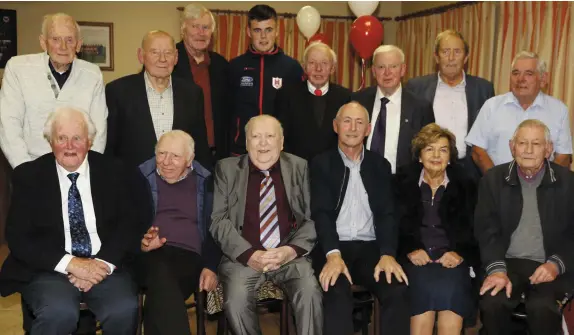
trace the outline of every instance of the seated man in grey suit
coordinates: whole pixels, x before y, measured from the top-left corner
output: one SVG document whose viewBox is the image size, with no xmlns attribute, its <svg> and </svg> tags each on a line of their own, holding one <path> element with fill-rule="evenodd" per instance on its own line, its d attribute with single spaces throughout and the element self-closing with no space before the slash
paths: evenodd
<svg viewBox="0 0 574 335">
<path fill-rule="evenodd" d="M 218 161 L 215 171 L 214 204 L 210 231 L 225 255 L 218 269 L 224 292 L 224 311 L 235 335 L 252 335 L 261 334 L 256 311 L 256 291 L 264 281 L 269 280 L 278 285 L 284 290 L 294 310 L 298 335 L 313 335 L 322 334 L 322 296 L 310 262 L 306 256 L 314 246 L 316 238 L 314 223 L 310 217 L 310 199 L 308 166 L 305 160 L 282 151 L 284 139 L 281 125 L 273 116 L 261 115 L 250 119 L 245 128 L 247 154 Z"/>
<path fill-rule="evenodd" d="M 3 265 L 0 275 L 0 293 L 4 296 L 20 291 L 24 301 L 34 316 L 30 334 L 69 334 L 75 331 L 78 323 L 80 301 L 85 301 L 101 323 L 104 334 L 134 334 L 137 326 L 137 291 L 126 268 L 129 252 L 137 247 L 138 231 L 138 221 L 129 194 L 129 181 L 136 176 L 128 173 L 121 164 L 101 154 L 90 150 L 96 130 L 88 114 L 71 108 L 61 108 L 49 116 L 45 124 L 44 135 L 52 147 L 52 152 L 20 165 L 14 170 L 12 200 L 7 223 L 7 240 L 11 252 Z"/>
<path fill-rule="evenodd" d="M 436 36 L 434 57 L 439 70 L 437 75 L 436 73 L 410 79 L 404 87 L 433 104 L 434 115 L 437 124 L 448 129 L 455 134 L 458 153 L 458 163 L 464 166 L 469 176 L 476 180 L 480 177 L 481 173 L 472 160 L 471 147 L 466 145 L 465 140 L 467 134 L 470 130 L 484 102 L 494 96 L 494 88 L 492 83 L 485 79 L 467 74 L 464 69 L 469 57 L 469 46 L 462 34 L 454 30 L 445 30 Z"/>
</svg>

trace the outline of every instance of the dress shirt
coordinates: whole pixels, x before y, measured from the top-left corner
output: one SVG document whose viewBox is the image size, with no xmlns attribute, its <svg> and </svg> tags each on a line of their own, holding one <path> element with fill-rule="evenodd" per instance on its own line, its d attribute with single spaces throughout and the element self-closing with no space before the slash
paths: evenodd
<svg viewBox="0 0 574 335">
<path fill-rule="evenodd" d="M 144 75 L 146 86 L 146 91 L 150 110 L 156 136 L 158 140 L 163 134 L 172 130 L 174 113 L 173 98 L 173 94 L 171 76 L 167 88 L 161 93 L 157 92 L 153 87 L 146 71 Z"/>
<path fill-rule="evenodd" d="M 540 92 L 530 107 L 524 110 L 512 92 L 496 96 L 487 100 L 481 109 L 466 139 L 466 144 L 477 146 L 486 150 L 494 165 L 499 165 L 513 160 L 509 147 L 509 143 L 518 125 L 523 121 L 529 119 L 536 119 L 541 121 L 549 128 L 554 146 L 554 152 L 561 154 L 572 154 L 572 140 L 570 129 L 569 113 L 566 105 L 559 100 L 555 98 Z"/>
<path fill-rule="evenodd" d="M 385 144 L 384 157 L 388 160 L 391 165 L 391 168 L 393 175 L 396 171 L 396 165 L 401 113 L 402 86 L 400 86 L 391 96 L 386 96 L 389 101 L 386 106 L 387 115 L 385 137 Z M 372 113 L 371 122 L 372 125 L 376 125 L 376 121 L 380 112 L 381 104 L 381 99 L 385 96 L 381 89 L 377 88 L 374 105 Z M 373 135 L 375 133 L 375 129 L 373 128 L 367 139 L 367 149 L 370 149 Z"/>
<path fill-rule="evenodd" d="M 466 145 L 465 140 L 468 130 L 468 107 L 466 97 L 466 76 L 463 71 L 463 79 L 460 83 L 453 87 L 444 82 L 439 73 L 437 86 L 433 104 L 435 118 L 435 122 L 440 126 L 449 129 L 456 137 L 456 145 L 458 152 L 458 158 L 461 159 L 466 156 Z"/>
<path fill-rule="evenodd" d="M 314 95 L 315 95 L 315 90 L 318 89 L 307 80 L 307 84 L 309 92 Z M 324 86 L 320 88 L 323 97 L 328 91 L 329 89 L 329 82 L 327 82 Z"/>
<path fill-rule="evenodd" d="M 68 254 L 64 255 L 60 261 L 56 266 L 54 270 L 63 274 L 67 274 L 66 268 L 71 260 L 75 257 L 71 253 L 72 245 L 69 220 L 68 211 L 68 193 L 72 184 L 71 180 L 66 176 L 71 173 L 79 173 L 76 183 L 81 199 L 86 227 L 90 237 L 91 245 L 92 255 L 96 255 L 99 251 L 101 247 L 101 241 L 97 232 L 96 220 L 92 197 L 90 179 L 90 172 L 88 160 L 86 156 L 83 162 L 77 170 L 72 172 L 68 171 L 56 162 L 62 205 L 62 214 L 65 238 L 65 250 Z M 110 269 L 109 274 L 113 273 L 115 266 L 105 261 L 97 259 L 107 264 Z"/>
<path fill-rule="evenodd" d="M 67 70 L 63 72 L 58 72 L 54 67 L 51 61 L 48 61 L 48 63 L 50 70 L 56 81 L 60 89 L 62 88 L 69 76 L 71 72 L 73 64 L 73 62 L 71 63 L 70 64 Z"/>
<path fill-rule="evenodd" d="M 375 230 L 373 220 L 373 214 L 370 208 L 368 196 L 361 177 L 360 170 L 364 155 L 364 147 L 359 160 L 360 161 L 353 161 L 346 156 L 340 148 L 338 149 L 345 166 L 350 170 L 349 178 L 342 206 L 336 221 L 336 228 L 340 241 L 371 241 L 376 240 Z M 341 252 L 337 249 L 333 249 L 326 253 L 328 255 L 334 252 Z"/>
</svg>

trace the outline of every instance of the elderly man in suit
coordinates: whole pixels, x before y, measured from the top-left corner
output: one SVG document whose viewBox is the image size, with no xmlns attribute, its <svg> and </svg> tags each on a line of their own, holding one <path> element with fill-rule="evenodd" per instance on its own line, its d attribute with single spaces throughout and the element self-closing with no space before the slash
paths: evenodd
<svg viewBox="0 0 574 335">
<path fill-rule="evenodd" d="M 270 115 L 263 115 L 252 118 L 245 126 L 247 154 L 218 161 L 215 171 L 214 205 L 210 230 L 217 244 L 221 246 L 224 256 L 218 269 L 224 292 L 224 310 L 234 333 L 238 335 L 252 335 L 261 334 L 256 311 L 256 291 L 264 281 L 269 280 L 282 288 L 290 301 L 294 311 L 298 335 L 311 335 L 322 334 L 322 296 L 309 259 L 305 256 L 313 249 L 316 238 L 314 224 L 310 216 L 310 202 L 308 169 L 306 161 L 293 155 L 281 152 L 284 142 L 281 124 Z"/>
<path fill-rule="evenodd" d="M 406 68 L 404 53 L 401 49 L 393 45 L 382 45 L 376 49 L 373 55 L 373 63 L 372 70 L 377 82 L 377 85 L 355 93 L 351 96 L 351 100 L 357 101 L 366 108 L 372 121 L 372 130 L 366 139 L 366 148 L 376 152 L 385 157 L 391 165 L 393 175 L 399 167 L 412 162 L 411 140 L 424 126 L 435 121 L 431 104 L 409 91 L 402 88 L 401 81 L 405 74 Z"/>
<path fill-rule="evenodd" d="M 344 104 L 350 101 L 350 90 L 329 81 L 330 77 L 334 72 L 337 62 L 336 53 L 327 45 L 316 41 L 306 48 L 303 55 L 303 66 L 308 80 L 290 85 L 282 89 L 277 93 L 275 110 L 276 116 L 282 124 L 285 134 L 285 151 L 306 159 L 310 161 L 316 155 L 326 150 L 336 146 L 337 138 L 333 130 L 332 123 L 339 108 Z"/>
<path fill-rule="evenodd" d="M 120 78 L 106 85 L 106 99 L 109 110 L 108 125 L 108 136 L 105 154 L 120 158 L 127 164 L 136 167 L 154 156 L 154 148 L 161 135 L 173 129 L 179 129 L 188 133 L 196 139 L 196 159 L 209 169 L 212 165 L 212 156 L 208 148 L 203 106 L 204 102 L 201 88 L 191 81 L 170 75 L 179 58 L 173 38 L 164 31 L 155 30 L 147 33 L 143 38 L 141 47 L 138 51 L 139 62 L 145 66 L 142 72 Z"/>
<path fill-rule="evenodd" d="M 126 260 L 129 252 L 137 249 L 138 227 L 137 216 L 129 199 L 129 180 L 134 177 L 118 162 L 89 149 L 97 131 L 87 113 L 70 108 L 60 108 L 50 115 L 45 126 L 44 133 L 52 148 L 52 152 L 16 167 L 13 177 L 13 192 L 7 227 L 7 240 L 11 252 L 0 271 L 0 288 L 3 296 L 20 291 L 24 301 L 34 317 L 30 332 L 34 334 L 68 334 L 74 332 L 78 323 L 80 301 L 86 302 L 99 320 L 106 334 L 134 334 L 137 327 L 137 291 L 126 269 Z"/>
<path fill-rule="evenodd" d="M 64 106 L 73 106 L 88 112 L 98 131 L 93 141 L 93 150 L 103 153 L 106 141 L 106 120 L 107 112 L 102 74 L 98 66 L 77 58 L 76 53 L 80 51 L 82 43 L 79 24 L 70 16 L 62 13 L 45 15 L 42 25 L 40 44 L 44 52 L 13 57 L 8 62 L 5 69 L 0 92 L 0 146 L 12 168 L 50 152 L 50 147 L 43 137 L 42 128 L 49 114 L 56 108 Z"/>
<path fill-rule="evenodd" d="M 549 128 L 539 120 L 529 119 L 519 124 L 509 143 L 513 158 L 512 162 L 492 167 L 481 180 L 475 216 L 475 234 L 479 244 L 481 256 L 486 274 L 480 293 L 482 297 L 480 307 L 483 326 L 489 335 L 504 335 L 513 333 L 510 328 L 513 310 L 520 302 L 523 293 L 526 298 L 526 308 L 529 333 L 533 335 L 557 335 L 561 327 L 561 314 L 558 302 L 574 289 L 572 270 L 574 266 L 574 254 L 571 249 L 574 242 L 574 196 L 574 173 L 567 168 L 550 161 L 553 145 Z"/>
<path fill-rule="evenodd" d="M 208 50 L 216 25 L 213 13 L 200 4 L 193 3 L 186 6 L 182 12 L 181 29 L 182 41 L 176 44 L 179 60 L 173 71 L 173 76 L 189 79 L 193 80 L 202 89 L 204 97 L 204 115 L 206 127 L 208 144 L 216 159 L 224 158 L 229 156 L 229 142 L 230 112 L 227 95 L 229 63 L 223 56 L 213 51 Z"/>
<path fill-rule="evenodd" d="M 434 58 L 438 67 L 438 74 L 431 74 L 410 79 L 404 88 L 409 90 L 433 104 L 434 115 L 437 124 L 452 131 L 456 138 L 456 143 L 459 155 L 458 163 L 464 166 L 469 176 L 475 180 L 479 179 L 481 174 L 477 167 L 472 160 L 471 147 L 466 145 L 465 138 L 472 126 L 484 102 L 494 96 L 494 88 L 492 83 L 485 79 L 467 74 L 464 69 L 469 57 L 469 46 L 462 34 L 454 30 L 446 30 L 437 35 L 435 42 Z"/>
</svg>

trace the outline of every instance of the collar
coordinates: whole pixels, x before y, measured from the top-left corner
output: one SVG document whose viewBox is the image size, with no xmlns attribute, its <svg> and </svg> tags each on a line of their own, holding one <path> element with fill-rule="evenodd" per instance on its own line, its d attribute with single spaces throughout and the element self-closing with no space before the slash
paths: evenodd
<svg viewBox="0 0 574 335">
<path fill-rule="evenodd" d="M 377 91 L 375 99 L 379 100 L 384 97 L 386 97 L 391 101 L 389 102 L 396 105 L 400 105 L 402 96 L 402 84 L 400 84 L 397 90 L 390 96 L 385 96 L 381 89 L 377 85 Z"/>
<path fill-rule="evenodd" d="M 255 166 L 249 157 L 247 157 L 248 159 L 249 169 L 250 173 L 259 173 L 264 170 L 262 170 Z M 278 159 L 277 162 L 272 165 L 267 171 L 271 171 L 270 172 L 280 168 L 280 159 Z"/>
<path fill-rule="evenodd" d="M 153 86 L 152 85 L 148 75 L 147 71 L 144 70 L 144 79 L 146 86 L 146 91 L 150 91 L 157 92 Z M 166 86 L 166 90 L 170 89 L 172 85 L 172 79 L 171 74 L 169 78 L 169 83 L 167 87 Z"/>
<path fill-rule="evenodd" d="M 209 53 L 207 50 L 204 53 L 204 59 L 202 62 L 198 63 L 194 57 L 190 54 L 184 46 L 184 47 L 192 65 L 199 66 L 203 65 L 208 66 L 211 64 L 211 61 Z"/>
<path fill-rule="evenodd" d="M 80 166 L 74 171 L 69 171 L 67 170 L 56 161 L 56 165 L 57 169 L 59 175 L 67 180 L 67 175 L 71 173 L 79 173 L 79 177 L 77 178 L 81 178 L 88 177 L 89 169 L 88 157 L 89 153 L 88 153 L 84 159 L 84 160 Z"/>
<path fill-rule="evenodd" d="M 544 107 L 545 103 L 545 94 L 541 91 L 540 91 L 533 102 L 529 107 L 538 106 L 542 108 Z M 515 95 L 511 92 L 508 92 L 504 101 L 503 104 L 513 104 L 522 108 L 522 107 L 519 102 Z"/>
<path fill-rule="evenodd" d="M 308 89 L 311 94 L 315 95 L 315 91 L 317 88 L 311 84 L 309 80 L 307 80 L 307 85 Z M 327 82 L 324 86 L 320 88 L 323 97 L 328 91 L 329 89 L 329 82 Z"/>
<path fill-rule="evenodd" d="M 266 56 L 267 55 L 274 55 L 280 52 L 280 48 L 275 44 L 272 50 L 268 52 L 260 52 L 254 49 L 251 43 L 248 48 L 248 52 L 249 52 L 254 55 Z"/>
<path fill-rule="evenodd" d="M 445 173 L 444 179 L 440 186 L 444 186 L 446 188 L 448 184 L 450 181 L 447 173 L 445 169 L 444 175 Z M 418 183 L 419 187 L 421 186 L 424 181 L 424 167 L 421 171 Z M 429 185 L 430 187 L 430 184 Z"/>
<path fill-rule="evenodd" d="M 69 64 L 69 66 L 67 70 L 61 73 L 56 70 L 53 65 L 48 55 L 48 65 L 51 72 L 55 75 L 63 75 L 68 74 L 71 72 L 73 64 L 73 62 Z"/>
<path fill-rule="evenodd" d="M 466 75 L 464 71 L 463 72 L 463 78 L 461 82 L 452 88 L 465 87 L 466 87 Z M 438 85 L 444 85 L 450 87 L 452 87 L 443 81 L 440 75 L 440 72 L 437 73 L 438 81 Z"/>
<path fill-rule="evenodd" d="M 186 173 L 177 180 L 176 181 L 175 183 L 177 183 L 187 178 L 193 171 L 193 166 L 190 166 L 190 168 L 186 169 Z M 167 182 L 165 178 L 160 174 L 159 168 L 156 167 L 156 172 L 159 177 L 163 180 Z"/>
<path fill-rule="evenodd" d="M 508 169 L 505 177 L 504 178 L 506 182 L 510 185 L 515 186 L 520 184 L 518 174 L 518 166 L 515 160 L 514 160 L 508 164 Z M 546 164 L 544 174 L 542 178 L 541 185 L 549 185 L 555 183 L 557 180 L 553 169 L 549 160 L 545 159 Z"/>
<path fill-rule="evenodd" d="M 364 155 L 365 149 L 363 145 L 362 149 L 361 154 L 358 162 L 356 162 L 347 157 L 347 155 L 343 152 L 339 146 L 337 146 L 338 151 L 346 167 L 348 164 L 346 163 L 348 163 L 352 165 L 358 165 L 362 164 L 364 157 Z"/>
<path fill-rule="evenodd" d="M 544 174 L 545 170 L 545 165 L 543 164 L 541 169 L 534 175 L 532 176 L 528 176 L 519 168 L 517 168 L 517 173 L 519 177 L 519 179 L 521 179 L 529 183 L 534 181 Z"/>
</svg>

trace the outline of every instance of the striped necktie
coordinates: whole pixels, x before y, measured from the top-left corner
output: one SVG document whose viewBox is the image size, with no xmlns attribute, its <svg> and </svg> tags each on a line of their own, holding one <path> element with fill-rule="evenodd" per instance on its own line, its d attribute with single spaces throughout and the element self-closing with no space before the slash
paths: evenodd
<svg viewBox="0 0 574 335">
<path fill-rule="evenodd" d="M 259 208 L 260 216 L 260 238 L 262 246 L 267 249 L 274 248 L 280 243 L 280 236 L 279 225 L 276 201 L 275 190 L 272 179 L 268 170 L 260 171 L 265 175 L 260 186 L 260 204 Z"/>
</svg>

